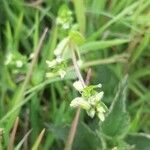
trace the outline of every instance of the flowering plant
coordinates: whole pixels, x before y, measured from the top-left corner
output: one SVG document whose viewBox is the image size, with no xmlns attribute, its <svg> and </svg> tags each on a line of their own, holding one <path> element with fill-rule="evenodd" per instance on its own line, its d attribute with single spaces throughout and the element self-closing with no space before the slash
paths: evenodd
<svg viewBox="0 0 150 150">
<path fill-rule="evenodd" d="M 107 111 L 107 107 L 106 106 L 101 100 L 103 97 L 104 93 L 103 91 L 99 92 L 98 92 L 94 89 L 100 88 L 103 86 L 100 84 L 96 85 L 92 85 L 83 87 L 82 83 L 80 81 L 76 81 L 75 83 L 74 81 L 73 87 L 74 85 L 75 89 L 79 91 L 81 95 L 81 97 L 76 97 L 75 100 L 74 98 L 70 104 L 71 107 L 80 107 L 86 110 L 87 114 L 91 117 L 93 118 L 96 114 L 100 120 L 103 121 L 104 121 L 105 118 L 104 113 L 108 112 Z"/>
<path fill-rule="evenodd" d="M 46 77 L 51 77 L 58 74 L 59 76 L 60 74 L 61 79 L 62 77 L 63 79 L 66 74 L 65 67 L 66 69 L 66 61 L 65 61 L 60 58 L 57 58 L 51 61 L 49 61 L 47 60 L 46 62 L 48 66 L 51 70 L 51 72 L 46 73 Z"/>
</svg>

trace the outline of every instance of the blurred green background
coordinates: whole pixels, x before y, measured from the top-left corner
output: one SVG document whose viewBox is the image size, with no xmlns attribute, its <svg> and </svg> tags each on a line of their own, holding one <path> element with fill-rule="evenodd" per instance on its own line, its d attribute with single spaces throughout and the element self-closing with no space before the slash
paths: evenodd
<svg viewBox="0 0 150 150">
<path fill-rule="evenodd" d="M 83 62 L 82 73 L 85 80 L 88 69 L 91 68 L 92 74 L 90 84 L 95 84 L 102 83 L 102 90 L 105 92 L 103 100 L 108 107 L 110 107 L 117 92 L 118 96 L 118 100 L 126 99 L 125 103 L 118 105 L 108 120 L 101 125 L 96 118 L 90 119 L 83 110 L 81 113 L 77 133 L 73 145 L 73 149 L 77 150 L 90 150 L 101 149 L 126 150 L 131 149 L 148 150 L 150 146 L 150 91 L 149 93 L 150 83 L 149 79 L 150 75 L 150 43 L 150 0 L 60 0 L 0 0 L 0 128 L 3 128 L 3 133 L 0 145 L 1 149 L 7 149 L 8 145 L 14 145 L 14 149 L 29 149 L 38 142 L 37 138 L 44 127 L 46 130 L 42 139 L 39 143 L 39 149 L 46 150 L 52 149 L 56 150 L 63 149 L 70 127 L 72 121 L 76 111 L 69 106 L 72 99 L 79 94 L 73 88 L 72 84 L 77 78 L 70 73 L 63 79 L 56 77 L 50 79 L 45 77 L 47 70 L 46 60 L 52 60 L 54 57 L 53 51 L 59 42 L 67 36 L 71 27 L 78 28 L 85 38 L 85 42 L 79 46 L 80 55 Z M 34 69 L 30 70 L 30 64 L 32 60 L 32 55 L 37 48 L 41 36 L 46 26 L 48 29 L 47 35 L 42 45 L 41 51 L 34 65 Z M 19 116 L 19 123 L 15 137 L 14 144 L 11 143 L 11 131 L 17 116 Z M 63 18 L 65 24 L 56 25 L 57 18 Z M 126 74 L 128 74 L 127 84 L 122 83 Z M 30 79 L 28 76 L 31 70 L 32 75 Z M 125 131 L 116 130 L 125 128 Z M 32 129 L 28 136 L 27 134 L 30 129 Z M 114 130 L 114 134 L 109 132 Z"/>
</svg>

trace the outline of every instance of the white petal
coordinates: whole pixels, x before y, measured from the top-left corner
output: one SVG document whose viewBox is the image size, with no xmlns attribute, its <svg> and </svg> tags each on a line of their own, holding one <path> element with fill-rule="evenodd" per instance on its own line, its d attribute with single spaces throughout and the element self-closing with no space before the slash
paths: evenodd
<svg viewBox="0 0 150 150">
<path fill-rule="evenodd" d="M 23 62 L 21 60 L 17 60 L 16 62 L 16 66 L 19 68 L 21 68 L 23 66 Z"/>
<path fill-rule="evenodd" d="M 59 74 L 61 78 L 65 78 L 63 77 L 66 75 L 66 71 L 65 71 L 61 69 L 61 70 L 58 71 Z"/>
<path fill-rule="evenodd" d="M 103 91 L 101 92 L 97 94 L 96 93 L 95 99 L 100 100 L 103 98 L 104 92 Z"/>
<path fill-rule="evenodd" d="M 81 97 L 76 97 L 78 98 L 73 99 L 70 104 L 71 107 L 80 107 L 84 109 L 88 110 L 90 107 L 89 103 Z"/>
<path fill-rule="evenodd" d="M 89 101 L 91 105 L 95 105 L 96 103 L 97 102 L 102 99 L 102 98 L 104 94 L 103 90 L 102 92 L 98 93 L 93 96 L 92 95 L 89 99 Z"/>
<path fill-rule="evenodd" d="M 29 59 L 33 59 L 33 58 L 35 55 L 36 54 L 32 53 L 29 55 Z"/>
<path fill-rule="evenodd" d="M 106 120 L 105 119 L 105 117 L 103 113 L 98 113 L 98 118 L 102 121 Z"/>
<path fill-rule="evenodd" d="M 102 86 L 102 84 L 100 83 L 96 86 L 99 88 L 103 87 Z"/>
<path fill-rule="evenodd" d="M 48 61 L 47 59 L 46 62 L 48 66 L 49 67 L 53 67 L 57 64 L 56 60 Z"/>
<path fill-rule="evenodd" d="M 73 84 L 74 88 L 79 91 L 82 91 L 84 88 L 81 82 L 82 81 L 75 81 Z"/>
<path fill-rule="evenodd" d="M 93 109 L 89 109 L 91 110 L 87 111 L 88 115 L 92 118 L 93 118 L 95 114 L 95 110 Z"/>
<path fill-rule="evenodd" d="M 101 106 L 97 108 L 97 111 L 100 113 L 105 113 L 106 112 L 104 108 Z"/>
<path fill-rule="evenodd" d="M 60 56 L 62 53 L 65 47 L 68 42 L 69 39 L 68 38 L 64 38 L 58 45 L 54 51 L 54 53 L 56 56 Z"/>
<path fill-rule="evenodd" d="M 95 100 L 95 96 L 91 96 L 88 101 L 90 101 L 88 102 L 92 105 L 95 105 L 96 101 Z"/>
</svg>

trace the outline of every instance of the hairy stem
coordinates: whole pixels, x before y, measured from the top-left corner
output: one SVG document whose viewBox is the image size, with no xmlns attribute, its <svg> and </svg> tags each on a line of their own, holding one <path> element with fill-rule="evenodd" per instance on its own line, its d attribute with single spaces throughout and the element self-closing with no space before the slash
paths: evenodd
<svg viewBox="0 0 150 150">
<path fill-rule="evenodd" d="M 80 108 L 77 109 L 77 110 L 74 118 L 71 125 L 71 129 L 70 129 L 66 144 L 64 150 L 71 150 L 74 139 L 76 132 L 79 119 L 80 115 Z M 80 69 L 77 63 L 76 54 L 75 55 L 76 49 L 74 48 L 76 48 L 75 44 L 74 44 L 70 42 L 70 47 L 72 51 L 72 60 L 75 71 L 77 76 L 81 83 L 82 83 L 83 87 L 87 86 L 86 85 L 81 74 Z"/>
</svg>

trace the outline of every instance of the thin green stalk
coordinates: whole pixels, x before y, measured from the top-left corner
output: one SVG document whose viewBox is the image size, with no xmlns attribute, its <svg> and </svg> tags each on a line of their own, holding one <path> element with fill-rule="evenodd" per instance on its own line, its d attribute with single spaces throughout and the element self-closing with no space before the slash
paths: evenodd
<svg viewBox="0 0 150 150">
<path fill-rule="evenodd" d="M 46 28 L 43 33 L 39 42 L 39 46 L 38 44 L 36 51 L 35 49 L 35 54 L 33 59 L 29 68 L 29 70 L 23 83 L 19 92 L 19 93 L 16 98 L 15 102 L 15 106 L 16 108 L 16 104 L 20 103 L 20 101 L 24 98 L 24 94 L 26 89 L 31 77 L 33 70 L 34 67 L 38 58 L 39 53 L 41 49 L 43 42 L 46 36 L 46 34 L 48 30 L 48 28 Z M 4 122 L 6 120 L 9 113 L 9 111 L 0 121 L 0 123 Z M 14 113 L 12 117 L 15 117 Z"/>
<path fill-rule="evenodd" d="M 13 150 L 14 143 L 17 130 L 19 122 L 19 118 L 17 116 L 15 123 L 11 134 L 10 137 L 8 145 L 8 150 Z"/>
<path fill-rule="evenodd" d="M 109 64 L 113 63 L 120 62 L 124 63 L 128 61 L 127 60 L 129 56 L 128 55 L 124 53 L 124 54 L 117 55 L 107 58 L 99 60 L 95 60 L 87 62 L 81 66 L 81 68 L 85 68 L 98 65 L 103 64 Z"/>
</svg>

